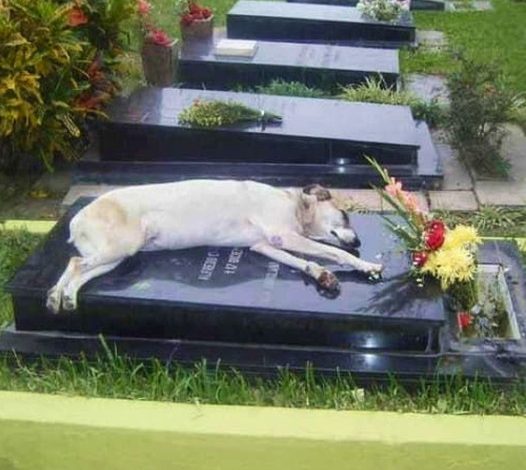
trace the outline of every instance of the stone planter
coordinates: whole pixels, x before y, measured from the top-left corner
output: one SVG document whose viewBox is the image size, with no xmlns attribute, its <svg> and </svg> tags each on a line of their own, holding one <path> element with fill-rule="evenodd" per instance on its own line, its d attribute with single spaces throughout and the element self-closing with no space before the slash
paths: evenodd
<svg viewBox="0 0 526 470">
<path fill-rule="evenodd" d="M 141 52 L 144 76 L 148 84 L 153 86 L 166 87 L 170 86 L 174 83 L 177 69 L 179 49 L 179 43 L 175 39 L 170 45 L 166 46 L 150 43 L 144 43 Z"/>
<path fill-rule="evenodd" d="M 188 25 L 181 24 L 181 32 L 183 40 L 204 39 L 211 38 L 213 35 L 214 14 L 205 20 L 195 20 L 192 24 Z"/>
</svg>

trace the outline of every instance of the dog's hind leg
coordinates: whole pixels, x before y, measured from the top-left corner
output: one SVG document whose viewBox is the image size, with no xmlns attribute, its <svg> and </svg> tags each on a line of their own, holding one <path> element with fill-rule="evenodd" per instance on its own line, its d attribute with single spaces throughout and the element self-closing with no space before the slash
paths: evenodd
<svg viewBox="0 0 526 470">
<path fill-rule="evenodd" d="M 62 299 L 62 305 L 65 311 L 69 311 L 76 310 L 77 306 L 78 290 L 85 284 L 92 279 L 102 275 L 110 271 L 120 264 L 125 258 L 122 258 L 115 261 L 107 262 L 100 262 L 96 264 L 87 260 L 81 260 L 81 269 L 79 274 L 71 278 L 64 288 Z"/>
<path fill-rule="evenodd" d="M 59 312 L 62 301 L 64 287 L 68 284 L 75 274 L 80 269 L 80 265 L 82 258 L 78 256 L 70 257 L 70 259 L 64 272 L 55 285 L 48 291 L 47 296 L 46 307 L 55 314 Z"/>
<path fill-rule="evenodd" d="M 267 242 L 261 242 L 250 247 L 250 250 L 266 256 L 274 260 L 301 271 L 313 278 L 316 282 L 324 288 L 335 293 L 339 291 L 339 282 L 336 276 L 331 272 L 325 268 L 314 262 L 305 260 L 295 256 L 274 246 Z"/>
</svg>

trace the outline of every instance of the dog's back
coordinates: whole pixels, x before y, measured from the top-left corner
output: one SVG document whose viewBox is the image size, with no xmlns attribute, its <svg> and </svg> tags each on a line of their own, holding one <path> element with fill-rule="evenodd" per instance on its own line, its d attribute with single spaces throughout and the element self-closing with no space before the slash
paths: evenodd
<svg viewBox="0 0 526 470">
<path fill-rule="evenodd" d="M 216 246 L 249 245 L 263 236 L 260 227 L 282 226 L 294 228 L 296 204 L 294 193 L 251 181 L 190 180 L 182 182 L 127 187 L 109 192 L 82 209 L 72 221 L 70 227 L 72 241 L 82 253 L 87 238 L 97 238 L 97 246 L 102 245 L 99 236 L 103 231 L 113 235 L 119 230 L 127 242 L 131 242 L 130 251 L 137 251 L 137 243 L 143 244 L 146 249 L 179 248 L 211 244 Z"/>
</svg>

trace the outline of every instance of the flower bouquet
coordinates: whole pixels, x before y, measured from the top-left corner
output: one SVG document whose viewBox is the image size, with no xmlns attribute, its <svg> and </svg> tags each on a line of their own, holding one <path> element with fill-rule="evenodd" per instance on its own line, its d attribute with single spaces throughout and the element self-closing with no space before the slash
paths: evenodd
<svg viewBox="0 0 526 470">
<path fill-rule="evenodd" d="M 150 18 L 151 6 L 146 0 L 138 0 L 138 12 L 143 38 L 141 54 L 144 75 L 148 84 L 156 86 L 169 86 L 173 84 L 177 67 L 178 53 L 177 40 L 170 38 L 166 32 L 154 26 Z"/>
<path fill-rule="evenodd" d="M 410 7 L 410 0 L 359 0 L 356 7 L 363 15 L 374 20 L 388 22 L 396 22 L 400 17 L 404 11 L 408 11 Z"/>
<path fill-rule="evenodd" d="M 380 174 L 385 184 L 384 189 L 378 189 L 380 196 L 394 211 L 399 220 L 395 220 L 387 214 L 383 216 L 388 228 L 401 239 L 410 254 L 412 262 L 412 273 L 416 278 L 418 283 L 422 284 L 425 276 L 431 276 L 439 280 L 442 290 L 447 291 L 457 285 L 473 281 L 477 270 L 476 261 L 476 248 L 481 241 L 474 226 L 458 225 L 451 230 L 443 220 L 421 209 L 415 195 L 403 190 L 401 183 L 389 176 L 388 172 L 373 159 L 367 158 L 369 162 Z"/>
<path fill-rule="evenodd" d="M 499 335 L 507 323 L 507 315 L 499 294 L 493 292 L 495 287 L 484 281 L 484 276 L 480 276 L 476 261 L 476 250 L 481 241 L 474 226 L 458 225 L 453 228 L 448 227 L 444 221 L 421 208 L 415 195 L 403 190 L 401 183 L 389 176 L 388 172 L 373 159 L 367 158 L 369 162 L 379 173 L 385 184 L 384 189 L 377 189 L 382 198 L 395 212 L 395 219 L 389 215 L 382 215 L 390 231 L 402 240 L 411 257 L 411 272 L 419 286 L 423 285 L 426 276 L 432 277 L 438 280 L 441 288 L 447 295 L 451 309 L 455 312 L 459 330 L 463 336 L 495 337 Z"/>
<path fill-rule="evenodd" d="M 251 108 L 239 103 L 222 101 L 218 100 L 204 101 L 196 99 L 191 106 L 185 109 L 180 113 L 179 118 L 180 123 L 198 127 L 215 127 L 226 126 L 244 122 L 261 122 L 262 124 L 271 123 L 280 123 L 282 118 L 279 115 L 265 111 Z"/>
<path fill-rule="evenodd" d="M 191 0 L 183 0 L 181 5 L 180 18 L 181 36 L 182 34 L 183 39 L 192 39 L 190 38 L 205 39 L 211 37 L 213 34 L 213 20 L 214 16 L 212 11 L 210 8 L 204 7 Z"/>
</svg>

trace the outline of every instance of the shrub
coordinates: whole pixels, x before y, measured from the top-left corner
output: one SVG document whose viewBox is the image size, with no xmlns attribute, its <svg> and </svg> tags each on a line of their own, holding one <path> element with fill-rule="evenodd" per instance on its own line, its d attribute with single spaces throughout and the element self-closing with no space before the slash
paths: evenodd
<svg viewBox="0 0 526 470">
<path fill-rule="evenodd" d="M 367 78 L 364 84 L 349 86 L 342 88 L 342 92 L 340 98 L 350 101 L 409 106 L 415 119 L 424 120 L 432 127 L 436 127 L 443 122 L 445 112 L 442 106 L 436 101 L 427 102 L 418 98 L 411 93 L 406 91 L 399 91 L 385 86 L 385 82 L 380 78 Z"/>
<path fill-rule="evenodd" d="M 315 98 L 321 98 L 326 97 L 325 91 L 310 87 L 300 82 L 294 81 L 290 82 L 280 79 L 271 81 L 268 85 L 256 86 L 256 93 L 285 96 L 291 96 Z"/>
<path fill-rule="evenodd" d="M 460 156 L 481 174 L 493 176 L 505 176 L 509 168 L 509 164 L 501 154 L 502 141 L 506 134 L 503 125 L 510 117 L 513 111 L 515 102 L 514 96 L 509 90 L 499 69 L 494 63 L 479 63 L 460 54 L 458 70 L 452 73 L 448 78 L 448 85 L 450 93 L 450 110 L 447 124 L 452 145 L 459 150 Z"/>
<path fill-rule="evenodd" d="M 131 0 L 94 0 L 88 4 L 80 2 L 63 4 L 53 0 L 13 0 L 0 7 L 0 170 L 9 173 L 15 172 L 25 156 L 37 157 L 50 169 L 56 156 L 72 159 L 77 155 L 84 135 L 85 116 L 96 114 L 99 107 L 117 91 L 114 69 L 122 52 L 121 30 L 118 25 L 136 8 L 130 9 Z"/>
</svg>

